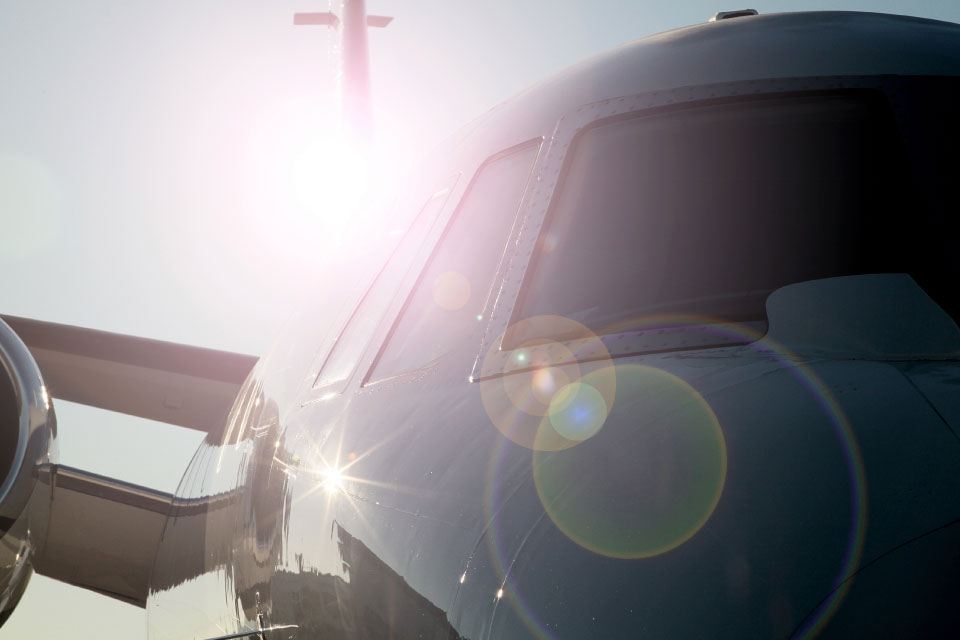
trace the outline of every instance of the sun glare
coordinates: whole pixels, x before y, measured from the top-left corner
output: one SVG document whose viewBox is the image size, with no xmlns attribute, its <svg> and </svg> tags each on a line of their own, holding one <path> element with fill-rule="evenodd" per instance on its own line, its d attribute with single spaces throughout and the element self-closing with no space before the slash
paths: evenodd
<svg viewBox="0 0 960 640">
<path fill-rule="evenodd" d="M 341 470 L 336 468 L 330 468 L 321 473 L 322 479 L 322 486 L 326 491 L 331 493 L 342 489 L 343 477 Z"/>
<path fill-rule="evenodd" d="M 357 215 L 364 206 L 369 187 L 369 160 L 361 145 L 350 140 L 341 132 L 334 132 L 329 135 L 317 134 L 306 138 L 292 161 L 292 182 L 297 204 L 303 214 L 315 217 L 330 231 L 341 231 L 344 224 Z"/>
</svg>

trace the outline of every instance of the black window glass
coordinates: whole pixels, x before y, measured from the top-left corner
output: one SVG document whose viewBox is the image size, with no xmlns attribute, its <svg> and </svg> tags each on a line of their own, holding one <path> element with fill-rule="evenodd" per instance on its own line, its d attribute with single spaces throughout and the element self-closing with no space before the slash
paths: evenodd
<svg viewBox="0 0 960 640">
<path fill-rule="evenodd" d="M 443 207 L 453 182 L 434 193 L 427 201 L 397 246 L 389 261 L 366 293 L 328 355 L 313 387 L 331 387 L 331 391 L 338 392 L 353 370 L 398 288 L 411 262 Z"/>
<path fill-rule="evenodd" d="M 438 247 L 414 288 L 371 374 L 371 380 L 375 381 L 426 366 L 456 347 L 482 322 L 483 306 L 487 299 L 540 144 L 529 144 L 493 158 L 485 163 L 477 173 Z"/>
<path fill-rule="evenodd" d="M 856 93 L 756 100 L 686 109 L 604 122 L 587 129 L 574 141 L 514 313 L 514 320 L 544 314 L 567 316 L 603 334 L 610 326 L 638 316 L 701 315 L 717 321 L 765 320 L 765 298 L 772 290 L 793 282 L 858 273 L 909 271 L 907 251 L 891 251 L 898 237 L 902 240 L 908 173 L 892 116 L 882 94 Z M 539 336 L 508 335 L 511 344 Z"/>
</svg>

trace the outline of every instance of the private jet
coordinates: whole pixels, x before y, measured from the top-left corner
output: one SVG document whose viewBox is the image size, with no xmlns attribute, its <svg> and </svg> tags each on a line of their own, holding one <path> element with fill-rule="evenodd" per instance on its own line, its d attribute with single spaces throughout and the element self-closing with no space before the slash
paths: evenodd
<svg viewBox="0 0 960 640">
<path fill-rule="evenodd" d="M 637 40 L 570 67 L 503 103 L 451 137 L 419 170 L 402 215 L 405 231 L 350 306 L 320 290 L 264 356 L 246 356 L 10 316 L 0 326 L 3 362 L 0 509 L 0 610 L 10 615 L 32 571 L 145 607 L 151 640 L 435 638 L 439 639 L 945 637 L 960 629 L 960 266 L 957 176 L 960 172 L 960 25 L 918 18 L 856 12 L 761 13 L 722 11 L 707 22 Z M 173 496 L 58 464 L 55 400 L 71 400 L 206 432 Z M 342 28 L 345 21 L 324 14 L 300 21 Z M 377 26 L 360 12 L 348 21 Z"/>
</svg>

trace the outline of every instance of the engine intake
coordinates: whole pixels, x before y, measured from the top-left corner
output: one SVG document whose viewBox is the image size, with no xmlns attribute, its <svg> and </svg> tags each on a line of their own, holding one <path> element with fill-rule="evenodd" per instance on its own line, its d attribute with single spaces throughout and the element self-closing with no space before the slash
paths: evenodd
<svg viewBox="0 0 960 640">
<path fill-rule="evenodd" d="M 49 524 L 52 484 L 48 476 L 51 464 L 56 462 L 56 420 L 49 396 L 36 363 L 25 345 L 8 325 L 0 319 L 0 626 L 9 617 L 24 591 L 32 571 L 32 558 L 42 550 Z"/>
</svg>

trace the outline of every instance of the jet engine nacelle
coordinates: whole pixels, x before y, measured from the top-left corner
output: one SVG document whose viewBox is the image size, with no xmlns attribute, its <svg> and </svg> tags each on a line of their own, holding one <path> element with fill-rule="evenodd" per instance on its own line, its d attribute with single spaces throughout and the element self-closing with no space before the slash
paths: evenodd
<svg viewBox="0 0 960 640">
<path fill-rule="evenodd" d="M 32 560 L 43 547 L 50 519 L 52 484 L 49 480 L 50 464 L 56 461 L 56 420 L 49 396 L 36 363 L 27 348 L 14 331 L 0 319 L 0 625 L 11 614 L 26 586 L 32 571 Z"/>
</svg>

